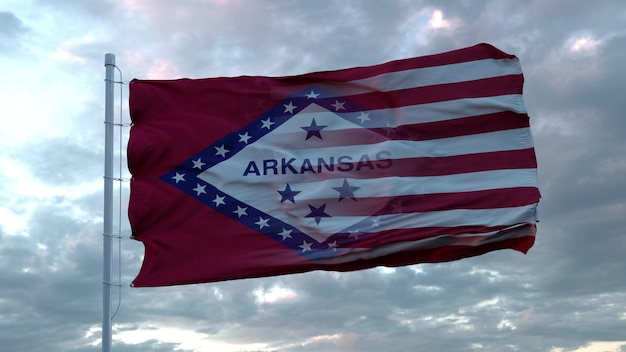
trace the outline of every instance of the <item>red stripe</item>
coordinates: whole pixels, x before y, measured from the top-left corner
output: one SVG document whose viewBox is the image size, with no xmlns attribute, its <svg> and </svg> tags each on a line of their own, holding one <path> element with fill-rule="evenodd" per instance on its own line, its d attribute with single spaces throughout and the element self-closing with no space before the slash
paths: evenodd
<svg viewBox="0 0 626 352">
<path fill-rule="evenodd" d="M 473 233 L 479 234 L 484 233 L 503 230 L 502 232 L 506 234 L 508 226 L 490 227 L 467 227 L 445 228 L 424 228 L 388 231 L 376 233 L 374 236 L 367 236 L 361 237 L 359 242 L 352 244 L 356 247 L 363 248 L 372 248 L 389 243 L 407 241 L 414 241 L 418 239 L 430 238 L 442 236 L 441 242 L 438 247 L 432 248 L 393 254 L 387 258 L 383 257 L 374 259 L 373 261 L 386 263 L 384 265 L 393 265 L 388 259 L 395 258 L 404 263 L 399 265 L 405 265 L 409 258 L 415 262 L 435 262 L 458 259 L 455 255 L 442 257 L 436 256 L 439 251 L 451 254 L 456 251 L 464 250 L 473 255 L 478 255 L 491 250 L 498 249 L 510 248 L 518 250 L 524 253 L 533 245 L 536 231 L 534 224 L 525 224 L 527 235 L 522 237 L 518 237 L 484 244 L 476 247 L 470 246 L 461 246 L 455 245 L 455 240 L 454 235 Z M 490 248 L 489 250 L 481 251 L 482 245 Z M 515 228 L 516 231 L 524 231 L 524 228 Z M 338 240 L 337 244 L 345 248 L 346 244 L 340 244 Z M 511 242 L 521 245 L 518 247 L 517 245 L 511 246 Z M 479 235 L 476 241 L 481 241 Z M 443 244 L 447 239 L 449 240 L 447 244 Z M 467 252 L 462 255 L 467 257 Z M 418 253 L 423 253 L 420 255 L 415 255 Z"/>
<path fill-rule="evenodd" d="M 355 95 L 344 97 L 348 102 L 345 106 L 347 112 L 361 111 L 365 109 L 373 110 L 394 108 L 467 98 L 474 98 L 514 94 L 522 94 L 522 90 L 524 78 L 522 74 L 509 75 L 462 82 L 411 88 L 386 92 L 374 92 Z"/>
<path fill-rule="evenodd" d="M 406 177 L 437 176 L 494 170 L 515 169 L 523 169 L 536 168 L 537 165 L 533 147 L 528 149 L 501 151 L 442 157 L 424 157 L 418 158 L 396 159 L 392 160 L 391 166 L 385 169 L 373 169 L 361 165 L 359 171 L 348 172 L 349 175 L 339 173 L 338 177 L 357 178 Z M 358 166 L 359 168 L 359 163 L 353 163 L 355 171 Z"/>
<path fill-rule="evenodd" d="M 377 65 L 372 66 L 351 68 L 334 71 L 328 71 L 318 72 L 292 77 L 282 77 L 282 78 L 298 84 L 312 84 L 321 81 L 332 81 L 345 82 L 363 79 L 386 73 L 415 69 L 448 65 L 487 59 L 511 59 L 516 56 L 507 54 L 488 44 L 479 44 L 475 46 L 433 55 L 424 56 L 392 61 Z"/>
<path fill-rule="evenodd" d="M 446 157 L 428 157 L 382 160 L 389 156 L 381 154 L 381 160 L 376 160 L 374 155 L 352 156 L 350 160 L 335 157 L 333 164 L 328 157 L 323 160 L 330 165 L 317 165 L 318 160 L 313 159 L 309 160 L 306 168 L 302 165 L 304 160 L 296 160 L 290 164 L 293 170 L 288 169 L 285 174 L 280 175 L 281 182 L 287 183 L 292 182 L 298 183 L 317 182 L 325 179 L 342 178 L 368 179 L 390 177 L 419 177 L 448 175 L 495 170 L 518 169 L 537 169 L 537 164 L 533 148 L 526 149 L 502 151 L 450 156 Z M 369 159 L 362 161 L 357 160 L 367 156 Z M 282 169 L 279 159 L 278 171 Z M 259 176 L 248 175 L 252 178 Z"/>
<path fill-rule="evenodd" d="M 521 114 L 511 111 L 505 111 L 496 113 L 453 119 L 449 120 L 407 125 L 400 126 L 392 129 L 381 129 L 380 133 L 388 135 L 390 139 L 419 140 L 429 140 L 462 136 L 529 127 L 529 117 L 525 114 Z"/>
<path fill-rule="evenodd" d="M 374 215 L 379 215 L 390 214 L 399 212 L 404 213 L 435 211 L 441 211 L 459 209 L 480 209 L 503 208 L 523 206 L 537 203 L 540 197 L 539 190 L 535 187 L 517 187 L 511 188 L 485 190 L 466 192 L 429 194 L 410 196 L 403 196 L 390 199 L 386 206 Z"/>
<path fill-rule="evenodd" d="M 479 235 L 498 231 L 508 227 L 511 225 L 500 225 L 498 226 L 468 226 L 446 227 L 423 227 L 403 229 L 397 229 L 381 231 L 375 233 L 363 234 L 353 234 L 353 236 L 359 235 L 358 242 L 354 243 L 354 237 L 345 237 L 346 234 L 342 234 L 342 239 L 337 241 L 337 245 L 344 248 L 352 246 L 363 248 L 373 248 L 386 243 L 394 243 L 406 241 L 413 241 L 442 236 L 451 236 L 463 234 L 474 234 Z M 332 242 L 335 236 L 331 236 L 326 242 Z"/>
<path fill-rule="evenodd" d="M 279 139 L 273 141 L 277 147 L 288 149 L 310 149 L 342 146 L 375 144 L 391 140 L 407 140 L 420 141 L 455 137 L 529 127 L 529 117 L 525 114 L 521 114 L 511 111 L 506 111 L 478 116 L 473 116 L 441 121 L 415 124 L 384 128 L 360 128 L 337 130 L 321 130 L 320 134 L 323 139 L 312 137 L 303 143 L 306 131 L 281 134 Z"/>
<path fill-rule="evenodd" d="M 537 187 L 516 187 L 512 188 L 495 189 L 465 192 L 426 194 L 420 194 L 391 197 L 360 198 L 358 189 L 353 193 L 356 199 L 348 198 L 338 200 L 338 198 L 328 199 L 307 200 L 307 204 L 321 205 L 326 203 L 325 212 L 333 217 L 342 216 L 374 216 L 405 213 L 455 210 L 460 209 L 484 209 L 505 208 L 523 206 L 538 203 L 540 196 Z"/>
</svg>

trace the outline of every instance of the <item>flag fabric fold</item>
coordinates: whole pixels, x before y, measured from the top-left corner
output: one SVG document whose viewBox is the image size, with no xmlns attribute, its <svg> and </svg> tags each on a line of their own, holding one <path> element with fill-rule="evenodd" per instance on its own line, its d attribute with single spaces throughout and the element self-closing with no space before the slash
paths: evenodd
<svg viewBox="0 0 626 352">
<path fill-rule="evenodd" d="M 534 243 L 537 204 L 540 198 L 533 141 L 522 95 L 524 78 L 518 59 L 486 43 L 450 52 L 389 62 L 380 65 L 283 77 L 251 76 L 169 80 L 133 80 L 130 85 L 130 112 L 133 125 L 128 144 L 128 166 L 132 175 L 129 214 L 134 239 L 144 242 L 145 256 L 141 270 L 132 284 L 136 287 L 163 286 L 287 274 L 319 270 L 349 271 L 381 266 L 394 266 L 455 260 L 507 248 L 526 253 Z"/>
</svg>

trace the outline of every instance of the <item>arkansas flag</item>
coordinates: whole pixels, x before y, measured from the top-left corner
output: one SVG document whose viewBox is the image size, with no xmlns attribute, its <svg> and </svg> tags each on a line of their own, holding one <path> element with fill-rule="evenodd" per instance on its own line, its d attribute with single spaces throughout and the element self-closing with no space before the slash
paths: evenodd
<svg viewBox="0 0 626 352">
<path fill-rule="evenodd" d="M 380 65 L 284 77 L 253 76 L 178 80 L 133 80 L 130 86 L 130 112 L 133 125 L 128 144 L 128 164 L 132 175 L 129 214 L 133 237 L 146 246 L 142 268 L 133 283 L 135 287 L 176 285 L 324 270 L 349 271 L 373 267 L 449 261 L 507 248 L 525 252 L 534 244 L 538 191 L 535 151 L 522 94 L 523 76 L 518 59 L 485 43 L 469 48 L 433 55 L 389 62 Z"/>
</svg>

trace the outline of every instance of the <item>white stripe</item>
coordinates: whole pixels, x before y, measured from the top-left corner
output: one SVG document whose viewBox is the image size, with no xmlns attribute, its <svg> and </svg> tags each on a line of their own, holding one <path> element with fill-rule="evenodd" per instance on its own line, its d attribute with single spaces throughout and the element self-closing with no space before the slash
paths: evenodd
<svg viewBox="0 0 626 352">
<path fill-rule="evenodd" d="M 521 114 L 526 114 L 526 109 L 522 95 L 514 94 L 479 98 L 469 98 L 399 107 L 395 108 L 364 111 L 369 114 L 368 127 L 375 128 L 395 127 L 406 125 L 442 121 L 507 111 L 511 111 Z M 302 127 L 307 126 L 314 117 L 317 124 L 327 126 L 321 131 L 339 130 L 355 128 L 359 123 L 348 122 L 343 118 L 337 118 L 336 113 L 325 110 L 314 103 L 280 126 L 280 133 L 303 133 Z M 358 115 L 358 113 L 350 113 L 350 116 Z M 343 116 L 348 114 L 337 114 Z"/>
<path fill-rule="evenodd" d="M 372 92 L 373 91 L 386 92 L 403 89 L 459 82 L 510 75 L 522 74 L 522 70 L 518 58 L 510 59 L 484 59 L 461 63 L 431 67 L 411 69 L 386 73 L 363 79 L 344 82 L 335 82 L 329 81 L 316 83 L 316 85 L 328 91 L 325 95 L 318 98 L 339 97 Z M 295 91 L 308 89 L 309 85 L 293 86 Z M 310 92 L 305 91 L 303 97 Z"/>
<path fill-rule="evenodd" d="M 382 231 L 400 229 L 410 229 L 428 227 L 482 226 L 495 226 L 510 225 L 525 222 L 536 222 L 536 204 L 518 207 L 495 209 L 461 209 L 442 211 L 435 211 L 419 213 L 402 213 L 386 215 L 375 217 L 363 217 L 351 216 L 323 218 L 319 226 L 311 219 L 304 219 L 301 226 L 306 233 L 319 240 L 335 233 L 343 231 L 347 227 L 357 226 L 359 233 L 374 233 Z M 324 231 L 319 231 L 320 227 Z"/>
<path fill-rule="evenodd" d="M 517 169 L 513 170 L 497 170 L 450 175 L 421 177 L 391 177 L 372 179 L 359 179 L 347 178 L 348 185 L 360 188 L 354 192 L 356 198 L 367 198 L 388 197 L 466 192 L 519 187 L 536 187 L 536 169 Z M 332 187 L 341 187 L 344 179 L 338 178 L 318 182 L 290 183 L 291 188 L 300 192 L 297 197 L 299 201 L 330 199 L 337 199 L 338 193 Z"/>
<path fill-rule="evenodd" d="M 518 58 L 512 59 L 487 59 L 447 65 L 414 69 L 388 73 L 360 80 L 349 82 L 353 84 L 367 87 L 377 91 L 390 91 L 411 88 L 460 82 L 518 74 L 522 73 Z"/>
<path fill-rule="evenodd" d="M 379 143 L 367 145 L 358 145 L 336 146 L 307 149 L 307 142 L 303 140 L 306 133 L 304 131 L 302 144 L 294 145 L 291 139 L 286 141 L 279 134 L 269 135 L 261 139 L 254 144 L 240 152 L 240 157 L 249 160 L 259 160 L 260 151 L 274 150 L 273 157 L 275 159 L 294 157 L 299 160 L 308 158 L 314 163 L 319 157 L 340 156 L 345 155 L 354 157 L 356 162 L 363 153 L 372 156 L 381 151 L 390 151 L 392 159 L 399 159 L 421 157 L 440 157 L 509 150 L 527 149 L 533 146 L 529 128 L 514 129 L 423 141 L 399 140 L 390 140 Z M 320 145 L 318 139 L 311 142 Z M 345 139 L 349 142 L 349 136 Z"/>
<path fill-rule="evenodd" d="M 299 214 L 271 214 L 275 217 L 294 226 L 311 237 L 315 238 L 318 242 L 322 242 L 331 235 L 339 232 L 343 232 L 348 228 L 356 229 L 358 234 L 376 233 L 381 231 L 401 229 L 415 229 L 427 227 L 485 226 L 506 226 L 519 223 L 536 221 L 536 204 L 524 206 L 507 208 L 485 209 L 458 209 L 454 210 L 391 214 L 373 217 L 363 216 L 323 217 L 318 225 L 314 219 L 304 217 L 309 213 Z"/>
<path fill-rule="evenodd" d="M 506 95 L 477 98 L 470 98 L 400 107 L 393 109 L 372 110 L 369 115 L 373 122 L 377 123 L 377 127 L 388 127 L 387 123 L 392 127 L 404 125 L 443 121 L 452 119 L 482 115 L 507 111 L 512 111 L 521 114 L 527 113 L 522 95 L 514 94 L 512 95 Z"/>
<path fill-rule="evenodd" d="M 536 222 L 536 204 L 509 208 L 483 209 L 459 209 L 443 211 L 435 211 L 420 213 L 404 213 L 385 215 L 380 216 L 378 222 L 379 226 L 374 226 L 373 220 L 365 223 L 365 227 L 359 229 L 360 231 L 371 233 L 378 232 L 382 230 L 405 229 L 425 227 L 480 226 L 491 226 L 508 225 L 526 222 Z M 343 222 L 348 219 L 342 219 Z"/>
</svg>

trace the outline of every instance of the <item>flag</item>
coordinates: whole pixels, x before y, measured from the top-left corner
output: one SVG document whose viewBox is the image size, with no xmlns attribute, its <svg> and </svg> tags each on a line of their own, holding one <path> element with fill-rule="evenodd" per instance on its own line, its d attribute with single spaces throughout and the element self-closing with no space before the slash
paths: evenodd
<svg viewBox="0 0 626 352">
<path fill-rule="evenodd" d="M 525 252 L 534 244 L 537 202 L 539 197 L 534 147 L 522 93 L 524 79 L 518 59 L 486 43 L 455 51 L 388 62 L 379 65 L 283 77 L 251 76 L 169 80 L 132 80 L 129 100 L 132 123 L 127 152 L 129 169 L 132 175 L 129 214 L 133 238 L 144 243 L 145 255 L 140 272 L 132 284 L 136 287 L 163 286 L 298 273 L 316 270 L 349 271 L 381 266 L 394 266 L 455 260 L 507 248 Z"/>
</svg>

